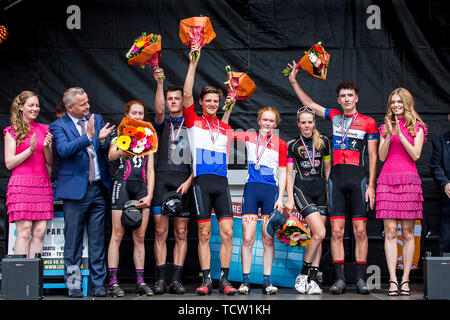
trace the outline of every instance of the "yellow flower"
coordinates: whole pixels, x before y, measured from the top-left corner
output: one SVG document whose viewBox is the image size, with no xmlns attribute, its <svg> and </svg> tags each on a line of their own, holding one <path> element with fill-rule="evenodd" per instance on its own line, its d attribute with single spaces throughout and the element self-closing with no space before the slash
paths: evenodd
<svg viewBox="0 0 450 320">
<path fill-rule="evenodd" d="M 120 150 L 127 151 L 129 148 L 131 142 L 131 138 L 128 136 L 120 136 L 117 141 L 117 146 Z"/>
<path fill-rule="evenodd" d="M 145 134 L 146 132 L 144 127 L 138 127 L 137 126 L 136 131 L 141 132 Z"/>
<path fill-rule="evenodd" d="M 141 48 L 145 45 L 146 41 L 144 40 L 143 40 L 136 42 L 135 45 L 140 48 Z"/>
</svg>

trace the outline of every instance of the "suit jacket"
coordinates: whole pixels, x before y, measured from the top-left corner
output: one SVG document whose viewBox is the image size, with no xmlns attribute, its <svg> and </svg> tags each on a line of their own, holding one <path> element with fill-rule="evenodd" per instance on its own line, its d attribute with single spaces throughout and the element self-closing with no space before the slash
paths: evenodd
<svg viewBox="0 0 450 320">
<path fill-rule="evenodd" d="M 433 177 L 440 188 L 440 191 L 443 192 L 446 184 L 450 182 L 450 130 L 442 135 L 436 138 L 433 142 L 433 151 L 430 163 L 430 166 Z"/>
<path fill-rule="evenodd" d="M 81 136 L 71 118 L 67 114 L 50 124 L 50 130 L 54 137 L 54 141 L 57 153 L 60 158 L 58 173 L 58 182 L 56 192 L 56 196 L 61 199 L 66 199 L 79 200 L 83 198 L 87 190 L 89 171 L 89 156 L 86 149 L 91 143 L 86 133 Z M 95 125 L 95 134 L 92 139 L 92 144 L 96 152 L 101 179 L 106 188 L 111 189 L 111 180 L 108 163 L 106 160 L 105 155 L 108 151 L 110 140 L 109 136 L 106 140 L 104 144 L 100 144 L 98 136 L 99 132 L 104 125 L 104 121 L 100 115 L 94 113 Z"/>
</svg>

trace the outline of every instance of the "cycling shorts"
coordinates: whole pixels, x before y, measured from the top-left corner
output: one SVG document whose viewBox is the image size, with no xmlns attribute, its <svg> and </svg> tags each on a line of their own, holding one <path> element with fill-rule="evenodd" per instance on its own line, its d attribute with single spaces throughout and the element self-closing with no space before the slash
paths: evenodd
<svg viewBox="0 0 450 320">
<path fill-rule="evenodd" d="M 321 179 L 305 180 L 297 180 L 293 191 L 295 204 L 297 209 L 304 219 L 309 215 L 314 212 L 319 212 L 323 216 L 327 216 L 328 212 L 328 200 L 327 189 L 326 184 L 324 179 L 320 178 Z"/>
<path fill-rule="evenodd" d="M 186 181 L 189 177 L 189 174 L 176 172 L 157 172 L 155 179 L 155 185 L 151 207 L 152 207 L 152 215 L 160 215 L 162 202 L 164 195 L 172 191 L 176 191 L 180 185 Z M 181 216 L 188 217 L 195 212 L 195 206 L 192 185 L 184 195 L 182 195 L 183 209 Z"/>
<path fill-rule="evenodd" d="M 148 192 L 147 187 L 147 182 L 142 182 L 131 180 L 120 181 L 115 179 L 113 183 L 112 194 L 112 199 L 111 210 L 122 210 L 126 202 L 130 200 L 139 200 L 147 196 Z"/>
<path fill-rule="evenodd" d="M 270 184 L 254 182 L 249 182 L 245 184 L 243 197 L 242 204 L 242 215 L 249 215 L 256 216 L 251 219 L 245 218 L 252 222 L 256 222 L 259 210 L 261 207 L 261 214 L 263 217 L 263 221 L 266 221 L 269 215 L 270 215 L 274 208 L 275 203 L 278 197 L 278 190 L 277 186 Z"/>
<path fill-rule="evenodd" d="M 345 219 L 348 206 L 352 220 L 367 220 L 368 204 L 365 200 L 365 195 L 367 188 L 367 177 L 364 171 L 363 167 L 345 164 L 338 164 L 332 167 L 328 183 L 329 204 L 330 214 L 330 220 L 335 219 Z"/>
<path fill-rule="evenodd" d="M 199 175 L 194 178 L 194 186 L 193 188 L 197 214 L 197 222 L 200 223 L 210 221 L 212 208 L 213 209 L 219 222 L 226 219 L 233 219 L 232 203 L 231 200 L 229 187 L 227 178 L 222 176 L 211 174 L 207 174 L 203 175 Z"/>
</svg>

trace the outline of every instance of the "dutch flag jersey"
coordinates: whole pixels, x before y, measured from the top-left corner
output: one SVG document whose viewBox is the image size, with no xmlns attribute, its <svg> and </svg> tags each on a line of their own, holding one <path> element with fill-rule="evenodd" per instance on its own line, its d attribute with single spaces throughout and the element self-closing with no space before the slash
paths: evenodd
<svg viewBox="0 0 450 320">
<path fill-rule="evenodd" d="M 278 186 L 278 175 L 279 167 L 287 167 L 287 146 L 284 140 L 275 135 L 265 137 L 261 136 L 258 138 L 258 132 L 234 132 L 233 137 L 236 140 L 245 143 L 248 161 L 248 174 L 245 182 L 255 182 L 269 184 Z M 269 138 L 270 140 L 265 149 L 264 147 Z M 258 150 L 256 148 L 256 144 L 258 139 Z"/>
<path fill-rule="evenodd" d="M 199 175 L 212 174 L 227 177 L 227 156 L 232 136 L 232 131 L 231 127 L 218 119 L 217 116 L 212 117 L 204 115 L 199 117 L 194 110 L 194 103 L 189 107 L 184 107 L 184 112 L 185 124 L 187 129 L 192 159 L 193 171 L 194 177 Z M 218 134 L 218 127 L 220 131 Z"/>
</svg>

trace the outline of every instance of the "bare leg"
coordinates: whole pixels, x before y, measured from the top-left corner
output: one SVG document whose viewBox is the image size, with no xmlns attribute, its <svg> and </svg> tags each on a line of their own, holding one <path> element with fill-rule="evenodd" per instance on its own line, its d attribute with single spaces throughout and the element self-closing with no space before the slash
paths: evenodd
<svg viewBox="0 0 450 320">
<path fill-rule="evenodd" d="M 242 238 L 241 254 L 242 268 L 243 274 L 247 274 L 251 272 L 252 256 L 252 249 L 255 241 L 256 231 L 256 219 L 253 219 L 253 217 L 258 217 L 255 215 L 246 215 L 248 214 L 242 216 L 243 239 Z"/>
<path fill-rule="evenodd" d="M 145 235 L 149 219 L 149 207 L 142 210 L 143 215 L 142 222 L 141 226 L 137 229 L 133 231 L 132 235 L 134 244 L 133 257 L 135 268 L 139 270 L 143 270 L 145 265 L 145 244 L 144 246 Z"/>
<path fill-rule="evenodd" d="M 404 266 L 403 270 L 402 283 L 409 280 L 410 271 L 411 269 L 414 256 L 415 248 L 415 235 L 414 237 L 415 220 L 402 220 L 403 249 L 403 264 Z M 407 291 L 410 290 L 408 282 L 400 288 Z"/>
<path fill-rule="evenodd" d="M 390 281 L 397 283 L 396 271 L 397 259 L 397 254 L 398 256 L 397 249 L 397 219 L 383 219 L 384 223 L 385 239 L 384 245 L 387 265 L 390 277 Z M 391 283 L 389 290 L 392 291 L 397 290 L 397 287 Z"/>
<path fill-rule="evenodd" d="M 169 223 L 169 218 L 161 214 L 157 215 L 154 215 L 155 229 L 155 233 L 154 252 L 156 264 L 158 266 L 164 265 L 166 263 L 167 251 L 166 241 L 168 233 Z"/>
<path fill-rule="evenodd" d="M 112 210 L 112 232 L 110 241 L 108 249 L 108 268 L 117 268 L 119 263 L 119 249 L 125 230 L 121 223 L 121 220 L 120 220 L 122 212 L 121 210 Z"/>
<path fill-rule="evenodd" d="M 175 245 L 173 251 L 174 260 L 174 264 L 178 266 L 184 266 L 185 257 L 187 252 L 187 238 L 188 226 L 189 218 L 184 218 L 174 217 L 174 229 Z"/>
<path fill-rule="evenodd" d="M 40 220 L 36 221 L 33 221 L 32 228 L 32 238 L 30 242 L 29 249 L 28 258 L 34 258 L 36 253 L 42 253 L 43 246 L 48 220 Z"/>
<path fill-rule="evenodd" d="M 14 253 L 17 255 L 26 255 L 28 258 L 30 242 L 30 238 L 32 231 L 32 221 L 28 220 L 17 220 L 19 221 L 15 221 L 17 233 L 17 235 L 14 246 Z"/>
<path fill-rule="evenodd" d="M 210 264 L 211 256 L 210 247 L 209 242 L 210 244 L 211 228 L 211 221 L 206 222 L 198 223 L 198 238 L 199 236 L 198 248 L 199 262 L 202 270 L 210 269 Z"/>
</svg>

